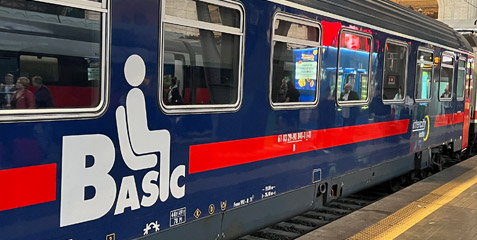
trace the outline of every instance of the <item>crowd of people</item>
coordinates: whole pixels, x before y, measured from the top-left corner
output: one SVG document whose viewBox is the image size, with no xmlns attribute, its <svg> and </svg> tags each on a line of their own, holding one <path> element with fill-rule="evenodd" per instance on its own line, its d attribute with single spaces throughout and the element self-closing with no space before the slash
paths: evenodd
<svg viewBox="0 0 477 240">
<path fill-rule="evenodd" d="M 43 78 L 40 76 L 34 76 L 31 81 L 26 77 L 18 77 L 16 82 L 14 85 L 14 75 L 10 73 L 6 74 L 4 79 L 4 83 L 0 83 L 0 109 L 26 109 L 49 108 L 54 108 L 51 92 L 43 83 Z"/>
</svg>

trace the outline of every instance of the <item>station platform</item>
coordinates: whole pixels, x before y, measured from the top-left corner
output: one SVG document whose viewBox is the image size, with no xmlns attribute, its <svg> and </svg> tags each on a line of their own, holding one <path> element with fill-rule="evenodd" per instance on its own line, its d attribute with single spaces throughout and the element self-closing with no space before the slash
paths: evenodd
<svg viewBox="0 0 477 240">
<path fill-rule="evenodd" d="M 297 240 L 341 239 L 420 239 L 477 239 L 477 155 L 431 176 L 404 189 L 322 227 L 299 238 Z"/>
</svg>

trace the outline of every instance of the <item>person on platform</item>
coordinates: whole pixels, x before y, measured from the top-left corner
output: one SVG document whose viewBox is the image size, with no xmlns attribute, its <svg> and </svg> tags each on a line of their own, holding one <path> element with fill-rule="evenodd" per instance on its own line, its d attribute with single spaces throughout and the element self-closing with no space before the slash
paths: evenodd
<svg viewBox="0 0 477 240">
<path fill-rule="evenodd" d="M 5 80 L 5 84 L 0 84 L 0 108 L 3 109 L 7 106 L 6 105 L 10 104 L 11 97 L 13 93 L 15 90 L 14 78 L 13 74 L 8 73 L 7 75 L 6 73 L 4 80 Z"/>
<path fill-rule="evenodd" d="M 359 98 L 358 94 L 354 91 L 351 89 L 353 89 L 353 85 L 349 83 L 345 85 L 344 90 L 341 94 L 339 99 L 340 101 L 344 101 L 359 100 Z"/>
<path fill-rule="evenodd" d="M 29 90 L 27 88 L 30 84 L 30 80 L 26 77 L 19 77 L 17 81 L 15 86 L 17 90 L 14 92 L 11 98 L 10 104 L 6 105 L 7 110 L 8 109 L 32 109 L 36 108 L 35 99 L 35 95 Z"/>
<path fill-rule="evenodd" d="M 41 76 L 34 76 L 32 79 L 32 84 L 37 90 L 35 93 L 35 99 L 36 107 L 39 108 L 52 108 L 54 107 L 50 90 L 43 84 L 43 80 Z"/>
<path fill-rule="evenodd" d="M 293 82 L 291 81 L 287 81 L 287 89 L 286 98 L 285 102 L 299 102 L 300 94 L 300 93 L 296 88 Z"/>
</svg>

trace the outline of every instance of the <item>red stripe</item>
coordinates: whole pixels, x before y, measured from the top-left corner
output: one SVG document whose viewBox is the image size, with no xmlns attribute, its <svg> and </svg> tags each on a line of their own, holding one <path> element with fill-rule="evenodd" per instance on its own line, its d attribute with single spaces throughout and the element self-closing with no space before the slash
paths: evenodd
<svg viewBox="0 0 477 240">
<path fill-rule="evenodd" d="M 463 123 L 464 121 L 464 112 L 460 112 L 458 113 L 454 113 L 453 124 Z"/>
<path fill-rule="evenodd" d="M 462 112 L 458 113 L 449 114 L 441 115 L 437 115 L 436 118 L 435 122 L 434 127 L 441 127 L 455 124 L 462 123 L 463 123 L 464 117 L 464 113 Z"/>
<path fill-rule="evenodd" d="M 464 125 L 463 123 L 463 128 L 462 149 L 467 148 L 468 144 L 469 130 L 470 122 L 469 124 L 470 118 L 469 119 L 470 111 L 470 98 L 467 97 L 465 100 L 465 108 L 463 118 Z"/>
<path fill-rule="evenodd" d="M 48 164 L 44 165 L 4 170 L 0 170 L 0 190 L 1 194 L 0 201 L 0 211 L 22 207 L 33 205 L 56 200 L 56 171 L 57 167 L 56 164 Z"/>
<path fill-rule="evenodd" d="M 450 125 L 452 124 L 452 114 L 446 114 L 444 115 L 437 115 L 436 118 L 435 122 L 434 127 L 440 127 Z"/>
<path fill-rule="evenodd" d="M 328 129 L 305 132 L 271 136 L 206 144 L 196 145 L 190 146 L 189 174 L 192 174 L 217 169 L 249 163 L 278 157 L 301 153 L 344 145 L 392 136 L 407 133 L 410 120 L 395 121 L 354 126 Z M 288 141 L 289 136 L 293 138 L 293 134 L 295 134 L 295 141 Z M 286 143 L 284 140 L 286 136 Z"/>
</svg>

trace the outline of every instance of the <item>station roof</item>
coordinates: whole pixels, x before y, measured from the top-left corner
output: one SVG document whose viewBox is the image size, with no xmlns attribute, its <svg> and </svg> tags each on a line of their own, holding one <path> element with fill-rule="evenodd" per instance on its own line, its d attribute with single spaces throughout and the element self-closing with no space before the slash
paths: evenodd
<svg viewBox="0 0 477 240">
<path fill-rule="evenodd" d="M 476 48 L 477 46 L 477 20 L 471 19 L 453 19 L 451 20 L 447 19 L 442 21 L 447 24 L 453 28 L 458 32 L 462 34 L 472 47 Z"/>
<path fill-rule="evenodd" d="M 408 8 L 387 0 L 289 0 L 289 1 L 330 13 L 342 16 L 368 24 L 387 29 L 421 39 L 453 48 L 473 52 L 471 45 L 457 31 L 445 24 Z"/>
</svg>

